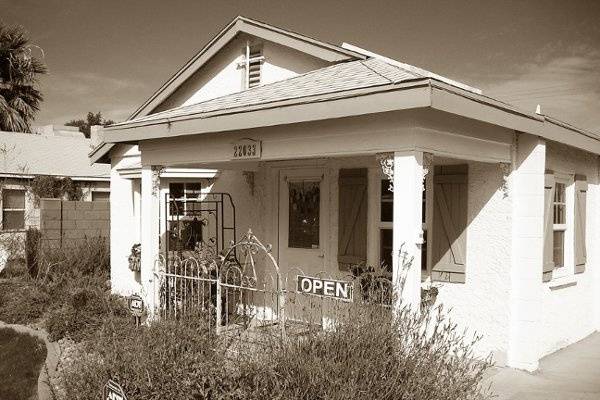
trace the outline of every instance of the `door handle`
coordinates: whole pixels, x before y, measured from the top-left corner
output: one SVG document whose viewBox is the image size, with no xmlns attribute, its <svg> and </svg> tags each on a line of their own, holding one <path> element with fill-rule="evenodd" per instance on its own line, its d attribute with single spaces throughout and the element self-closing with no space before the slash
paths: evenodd
<svg viewBox="0 0 600 400">
<path fill-rule="evenodd" d="M 322 253 L 317 256 L 320 258 L 324 258 L 325 257 L 324 253 Z"/>
</svg>

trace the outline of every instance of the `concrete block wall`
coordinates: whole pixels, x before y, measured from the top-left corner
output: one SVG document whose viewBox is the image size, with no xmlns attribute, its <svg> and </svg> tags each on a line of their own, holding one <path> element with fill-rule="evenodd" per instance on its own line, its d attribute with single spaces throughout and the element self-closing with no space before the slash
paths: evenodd
<svg viewBox="0 0 600 400">
<path fill-rule="evenodd" d="M 45 245 L 56 246 L 60 246 L 93 237 L 109 237 L 110 227 L 110 202 L 65 201 L 56 199 L 42 199 L 40 202 L 40 230 L 42 235 L 42 239 Z"/>
</svg>

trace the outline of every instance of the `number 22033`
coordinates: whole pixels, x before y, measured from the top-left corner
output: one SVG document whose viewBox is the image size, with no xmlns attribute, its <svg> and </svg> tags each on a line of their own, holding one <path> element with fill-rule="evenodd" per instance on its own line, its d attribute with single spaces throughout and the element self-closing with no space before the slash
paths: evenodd
<svg viewBox="0 0 600 400">
<path fill-rule="evenodd" d="M 234 145 L 234 158 L 256 157 L 257 155 L 257 145 L 255 144 L 245 144 L 243 145 Z"/>
</svg>

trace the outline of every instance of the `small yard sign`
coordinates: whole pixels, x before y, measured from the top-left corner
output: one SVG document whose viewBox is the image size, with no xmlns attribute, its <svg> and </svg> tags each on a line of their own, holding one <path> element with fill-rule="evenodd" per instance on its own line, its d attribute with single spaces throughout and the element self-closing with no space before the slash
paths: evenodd
<svg viewBox="0 0 600 400">
<path fill-rule="evenodd" d="M 261 158 L 261 141 L 258 141 L 250 139 L 243 139 L 233 144 L 232 155 L 232 159 L 257 159 Z"/>
<path fill-rule="evenodd" d="M 344 301 L 353 302 L 353 283 L 351 282 L 320 278 L 297 275 L 297 292 L 339 299 Z"/>
<path fill-rule="evenodd" d="M 134 316 L 137 327 L 140 325 L 141 316 L 143 315 L 144 307 L 143 300 L 140 295 L 135 294 L 130 297 L 128 303 L 130 312 Z"/>
<path fill-rule="evenodd" d="M 109 379 L 108 383 L 104 386 L 103 395 L 103 400 L 128 400 L 123 390 L 119 384 L 114 381 Z"/>
</svg>

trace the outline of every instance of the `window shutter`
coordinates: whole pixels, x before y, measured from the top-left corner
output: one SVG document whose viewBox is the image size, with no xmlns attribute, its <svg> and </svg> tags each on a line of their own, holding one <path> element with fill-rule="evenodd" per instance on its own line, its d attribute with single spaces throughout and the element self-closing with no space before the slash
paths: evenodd
<svg viewBox="0 0 600 400">
<path fill-rule="evenodd" d="M 434 180 L 434 202 L 432 246 L 432 280 L 461 283 L 465 283 L 467 210 L 468 188 L 468 165 L 450 165 L 448 166 L 436 166 Z"/>
<path fill-rule="evenodd" d="M 581 273 L 585 271 L 586 257 L 587 259 L 586 248 L 586 223 L 587 181 L 585 176 L 579 175 L 575 175 L 575 198 L 574 239 L 575 269 L 575 273 Z"/>
<path fill-rule="evenodd" d="M 543 238 L 544 242 L 543 263 L 543 281 L 546 282 L 551 280 L 553 271 L 555 267 L 553 253 L 554 249 L 553 236 L 553 227 L 554 219 L 553 204 L 555 188 L 555 180 L 553 171 L 546 171 L 545 175 L 544 198 L 544 233 Z"/>
<path fill-rule="evenodd" d="M 340 270 L 348 270 L 351 266 L 366 262 L 367 244 L 367 169 L 341 169 L 339 172 L 339 200 L 338 207 L 339 211 L 338 252 L 338 262 Z"/>
</svg>

